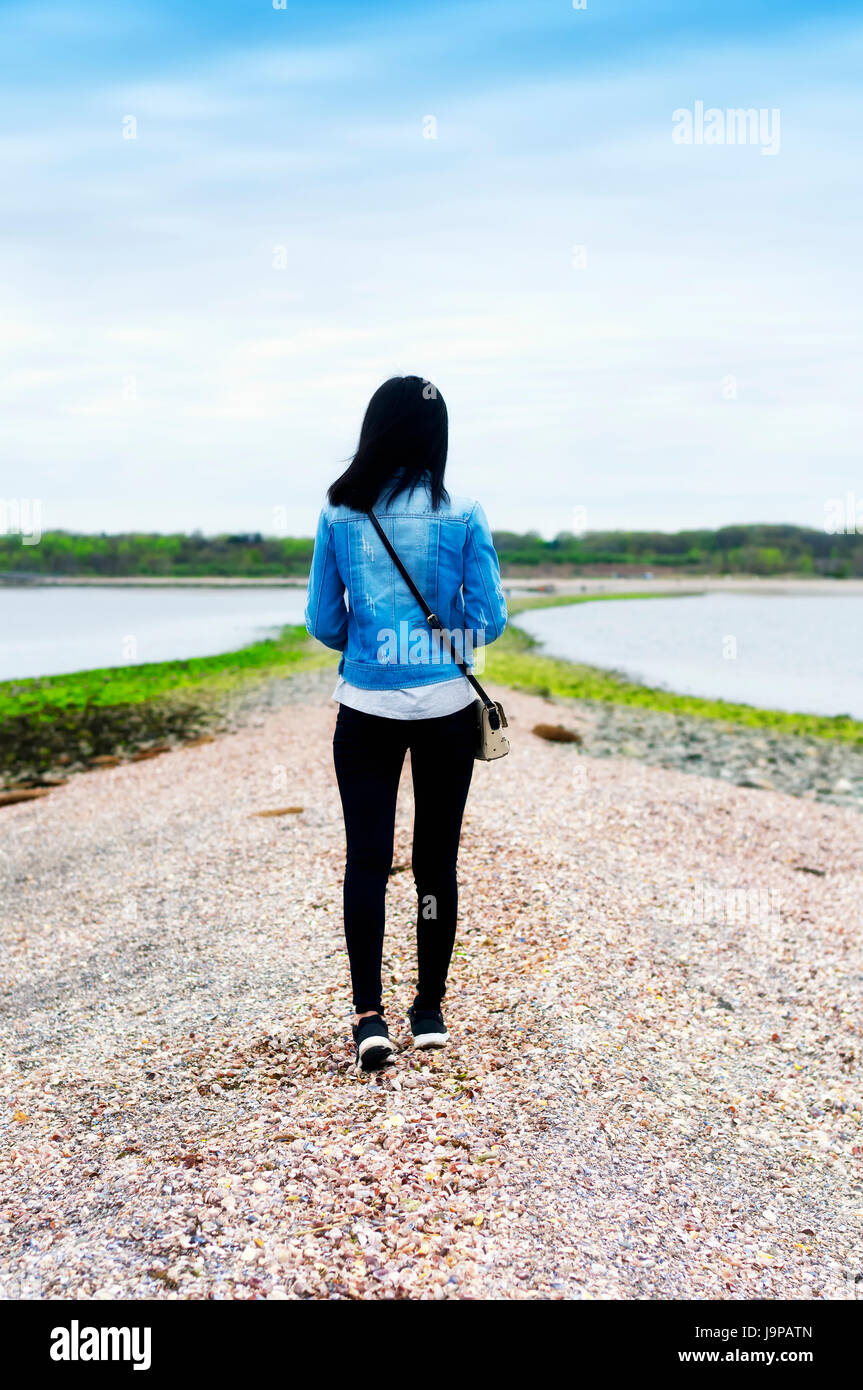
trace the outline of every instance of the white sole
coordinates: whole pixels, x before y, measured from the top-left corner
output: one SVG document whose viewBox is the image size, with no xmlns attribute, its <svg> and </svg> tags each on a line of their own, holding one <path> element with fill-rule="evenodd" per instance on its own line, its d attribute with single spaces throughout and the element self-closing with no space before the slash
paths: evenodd
<svg viewBox="0 0 863 1390">
<path fill-rule="evenodd" d="M 375 1067 L 382 1067 L 389 1064 L 395 1057 L 395 1051 L 390 1041 L 377 1036 L 371 1036 L 363 1041 L 359 1046 L 357 1059 L 360 1064 L 365 1054 L 372 1050 L 382 1051 L 388 1049 L 387 1054 L 381 1056 Z"/>
<path fill-rule="evenodd" d="M 414 1036 L 414 1047 L 420 1050 L 439 1048 L 446 1046 L 449 1040 L 449 1036 L 448 1032 L 436 1033 L 426 1033 Z"/>
</svg>

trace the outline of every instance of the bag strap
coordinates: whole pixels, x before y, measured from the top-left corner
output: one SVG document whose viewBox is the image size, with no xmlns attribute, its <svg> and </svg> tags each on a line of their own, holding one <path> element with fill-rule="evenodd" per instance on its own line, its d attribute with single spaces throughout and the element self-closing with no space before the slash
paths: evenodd
<svg viewBox="0 0 863 1390">
<path fill-rule="evenodd" d="M 489 712 L 489 720 L 492 728 L 496 730 L 500 727 L 500 716 L 496 705 L 490 698 L 464 661 L 456 652 L 437 615 L 433 612 L 402 562 L 373 510 L 369 509 L 367 513 L 378 535 L 413 596 L 419 604 L 430 627 L 440 633 L 441 638 L 446 644 L 455 662 L 484 703 Z"/>
</svg>

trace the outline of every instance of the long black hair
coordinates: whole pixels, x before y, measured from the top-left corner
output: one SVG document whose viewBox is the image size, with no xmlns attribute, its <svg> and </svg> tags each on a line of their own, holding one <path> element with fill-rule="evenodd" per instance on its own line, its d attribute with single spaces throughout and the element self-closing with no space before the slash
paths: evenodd
<svg viewBox="0 0 863 1390">
<path fill-rule="evenodd" d="M 401 492 L 425 483 L 429 486 L 434 509 L 449 499 L 443 482 L 448 449 L 448 412 L 442 396 L 429 381 L 413 375 L 388 379 L 374 393 L 366 410 L 356 451 L 347 469 L 328 489 L 329 503 L 366 511 L 380 501 L 384 506 Z"/>
</svg>

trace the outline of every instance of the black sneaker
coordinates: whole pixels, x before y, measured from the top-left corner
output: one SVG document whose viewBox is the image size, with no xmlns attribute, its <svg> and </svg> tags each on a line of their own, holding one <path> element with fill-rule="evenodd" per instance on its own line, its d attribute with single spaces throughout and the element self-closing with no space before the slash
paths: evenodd
<svg viewBox="0 0 863 1390">
<path fill-rule="evenodd" d="M 444 1048 L 450 1039 L 440 1010 L 422 1009 L 412 1005 L 408 1012 L 408 1017 L 415 1047 L 419 1049 L 431 1049 Z"/>
<path fill-rule="evenodd" d="M 380 1015 L 373 1015 L 362 1019 L 358 1025 L 352 1025 L 352 1032 L 356 1047 L 356 1063 L 361 1070 L 369 1072 L 384 1068 L 394 1060 L 395 1052 L 389 1037 L 386 1023 Z"/>
</svg>

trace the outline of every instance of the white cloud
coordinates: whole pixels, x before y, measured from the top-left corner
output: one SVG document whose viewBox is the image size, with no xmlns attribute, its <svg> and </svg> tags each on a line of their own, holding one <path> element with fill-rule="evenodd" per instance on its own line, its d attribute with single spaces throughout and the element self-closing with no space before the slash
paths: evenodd
<svg viewBox="0 0 863 1390">
<path fill-rule="evenodd" d="M 830 79 L 839 49 L 830 31 L 815 30 L 806 44 L 774 45 L 771 63 L 740 47 L 561 81 L 526 80 L 472 91 L 406 92 L 388 81 L 389 48 L 344 44 L 279 56 L 257 49 L 213 56 L 193 71 L 90 90 L 72 109 L 46 95 L 36 124 L 0 146 L 9 197 L 3 244 L 10 323 L 0 335 L 7 376 L 0 439 L 4 454 L 42 490 L 46 525 L 264 528 L 272 504 L 288 505 L 290 527 L 309 531 L 321 494 L 354 442 L 366 398 L 385 374 L 415 370 L 440 382 L 451 409 L 455 490 L 485 492 L 494 524 L 563 529 L 572 506 L 590 498 L 592 525 L 682 525 L 769 516 L 818 523 L 826 495 L 859 485 L 860 408 L 851 314 L 861 275 L 853 227 L 859 225 L 860 193 L 850 185 L 854 132 L 863 115 L 860 93 Z M 767 161 L 754 149 L 679 148 L 670 142 L 671 110 L 700 94 L 720 104 L 782 105 L 783 152 Z M 128 110 L 139 115 L 139 140 L 123 142 L 119 121 Z M 439 107 L 439 140 L 422 140 L 421 117 Z M 573 245 L 587 246 L 587 269 L 572 269 Z M 719 382 L 736 377 L 737 400 L 722 400 Z M 287 270 L 273 269 L 274 246 L 287 247 Z M 137 384 L 134 401 L 122 395 L 130 374 Z"/>
</svg>

